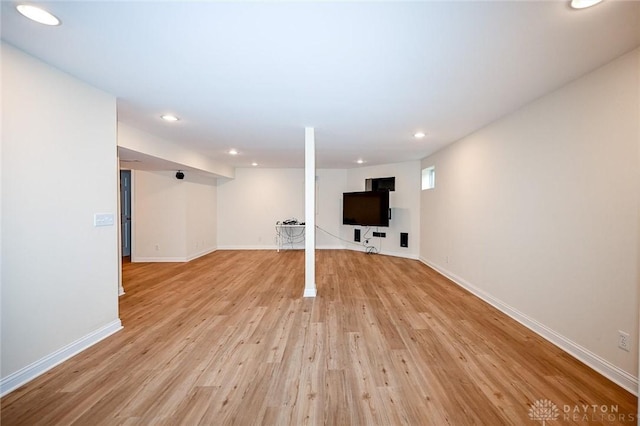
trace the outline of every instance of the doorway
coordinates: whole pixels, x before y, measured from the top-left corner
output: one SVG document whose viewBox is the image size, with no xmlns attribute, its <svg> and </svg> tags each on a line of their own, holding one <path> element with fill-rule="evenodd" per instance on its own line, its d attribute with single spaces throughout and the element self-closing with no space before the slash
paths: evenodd
<svg viewBox="0 0 640 426">
<path fill-rule="evenodd" d="M 121 250 L 123 261 L 130 261 L 131 255 L 131 239 L 132 219 L 131 196 L 131 170 L 120 170 L 120 199 L 121 213 Z"/>
</svg>

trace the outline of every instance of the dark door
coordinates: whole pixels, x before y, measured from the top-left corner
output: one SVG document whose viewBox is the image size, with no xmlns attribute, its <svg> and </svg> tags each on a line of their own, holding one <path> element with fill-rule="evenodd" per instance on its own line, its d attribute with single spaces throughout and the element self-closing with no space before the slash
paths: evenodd
<svg viewBox="0 0 640 426">
<path fill-rule="evenodd" d="M 131 212 L 131 171 L 125 170 L 120 171 L 121 219 L 121 225 L 122 257 L 131 256 L 131 219 L 132 221 Z"/>
</svg>

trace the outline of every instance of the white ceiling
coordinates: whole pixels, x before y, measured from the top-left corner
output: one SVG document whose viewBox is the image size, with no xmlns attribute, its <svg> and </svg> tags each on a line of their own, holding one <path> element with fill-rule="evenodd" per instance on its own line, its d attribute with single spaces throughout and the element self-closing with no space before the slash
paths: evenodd
<svg viewBox="0 0 640 426">
<path fill-rule="evenodd" d="M 608 0 L 593 8 L 578 11 L 570 9 L 567 1 L 465 2 L 250 2 L 34 1 L 63 20 L 60 27 L 46 27 L 27 20 L 15 11 L 15 2 L 2 1 L 1 30 L 3 40 L 117 97 L 118 120 L 240 168 L 256 160 L 263 167 L 304 167 L 304 126 L 315 126 L 318 168 L 352 168 L 359 157 L 369 165 L 420 159 L 546 93 L 640 45 L 640 2 Z M 182 119 L 174 124 L 163 122 L 158 116 L 171 111 Z M 420 141 L 411 136 L 418 129 L 429 135 Z M 230 147 L 241 151 L 235 158 L 225 153 Z"/>
</svg>

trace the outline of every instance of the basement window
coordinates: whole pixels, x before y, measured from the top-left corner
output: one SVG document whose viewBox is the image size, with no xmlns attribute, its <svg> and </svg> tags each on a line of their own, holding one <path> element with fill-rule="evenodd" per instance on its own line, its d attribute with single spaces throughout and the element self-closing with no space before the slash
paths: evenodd
<svg viewBox="0 0 640 426">
<path fill-rule="evenodd" d="M 424 168 L 422 171 L 422 190 L 434 189 L 435 187 L 435 166 L 429 166 L 431 167 Z"/>
</svg>

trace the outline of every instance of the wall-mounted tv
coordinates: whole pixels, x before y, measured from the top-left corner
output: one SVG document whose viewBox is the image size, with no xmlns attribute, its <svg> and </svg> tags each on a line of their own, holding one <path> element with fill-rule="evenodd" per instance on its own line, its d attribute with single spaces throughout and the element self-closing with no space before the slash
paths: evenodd
<svg viewBox="0 0 640 426">
<path fill-rule="evenodd" d="M 357 192 L 343 193 L 343 224 L 348 225 L 378 226 L 389 227 L 389 192 L 385 191 L 377 192 L 367 191 L 365 192 Z"/>
</svg>

